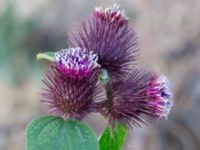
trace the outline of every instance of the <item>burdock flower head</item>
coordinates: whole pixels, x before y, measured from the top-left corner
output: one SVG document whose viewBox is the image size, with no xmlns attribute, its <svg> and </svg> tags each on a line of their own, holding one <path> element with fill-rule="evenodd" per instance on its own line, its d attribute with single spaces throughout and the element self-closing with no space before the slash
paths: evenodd
<svg viewBox="0 0 200 150">
<path fill-rule="evenodd" d="M 159 76 L 154 72 L 149 72 L 142 70 L 135 70 L 130 74 L 129 74 L 127 78 L 123 79 L 114 79 L 108 83 L 107 88 L 107 101 L 102 102 L 102 108 L 101 112 L 104 116 L 108 117 L 110 123 L 113 125 L 118 122 L 132 126 L 137 125 L 135 126 L 140 126 L 144 124 L 147 124 L 153 120 L 164 118 L 167 118 L 168 115 L 172 106 L 172 98 L 171 87 L 166 77 L 164 76 Z"/>
<path fill-rule="evenodd" d="M 51 113 L 66 118 L 73 117 L 71 118 L 82 119 L 86 115 L 91 112 L 95 111 L 95 104 L 94 102 L 98 100 L 98 93 L 100 90 L 97 83 L 97 76 L 99 64 L 97 63 L 97 59 L 98 59 L 97 55 L 92 52 L 87 52 L 77 47 L 78 48 L 71 48 L 59 51 L 55 53 L 55 63 L 52 64 L 44 77 L 43 81 L 44 85 L 42 96 L 43 97 L 42 101 L 46 103 Z"/>
<path fill-rule="evenodd" d="M 121 77 L 129 71 L 133 66 L 137 57 L 138 46 L 137 45 L 136 35 L 133 29 L 128 24 L 128 19 L 125 15 L 124 11 L 119 11 L 119 5 L 113 5 L 115 6 L 104 9 L 98 6 L 94 11 L 93 15 L 85 21 L 81 22 L 69 36 L 69 45 L 73 47 L 80 47 L 89 51 L 92 51 L 98 55 L 98 62 L 102 68 L 107 70 L 111 76 L 116 76 Z"/>
<path fill-rule="evenodd" d="M 42 93 L 43 100 L 48 106 L 50 112 L 64 118 L 73 118 L 80 119 L 92 112 L 99 112 L 107 118 L 110 124 L 114 125 L 119 122 L 131 126 L 139 126 L 150 123 L 153 120 L 157 120 L 163 118 L 167 118 L 173 104 L 172 99 L 171 85 L 165 76 L 159 76 L 156 72 L 137 69 L 136 64 L 138 48 L 134 29 L 129 26 L 125 12 L 120 10 L 118 5 L 115 4 L 111 7 L 104 9 L 100 7 L 95 8 L 93 14 L 86 21 L 82 21 L 77 28 L 75 28 L 69 37 L 69 44 L 71 48 L 66 49 L 56 52 L 53 59 L 54 61 L 45 75 L 43 80 L 44 86 Z"/>
</svg>

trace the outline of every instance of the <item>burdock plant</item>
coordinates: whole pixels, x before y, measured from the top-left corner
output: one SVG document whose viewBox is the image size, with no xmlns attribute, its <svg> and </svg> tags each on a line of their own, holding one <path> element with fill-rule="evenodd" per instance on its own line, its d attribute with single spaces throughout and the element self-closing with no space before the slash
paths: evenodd
<svg viewBox="0 0 200 150">
<path fill-rule="evenodd" d="M 68 42 L 69 48 L 63 49 L 57 52 L 40 53 L 36 56 L 50 61 L 49 67 L 44 75 L 42 80 L 43 86 L 40 93 L 42 102 L 47 106 L 48 110 L 51 115 L 42 117 L 31 122 L 27 128 L 27 146 L 28 150 L 120 150 L 125 140 L 128 129 L 138 127 L 142 127 L 163 118 L 167 118 L 172 106 L 172 97 L 171 86 L 168 80 L 164 75 L 160 75 L 153 71 L 147 71 L 137 67 L 138 48 L 137 39 L 134 29 L 130 27 L 125 12 L 120 10 L 118 5 L 114 4 L 114 6 L 104 9 L 100 7 L 96 8 L 91 16 L 79 23 L 77 27 L 70 33 Z M 99 113 L 103 115 L 107 121 L 107 126 L 100 136 L 98 140 L 94 132 L 88 124 L 82 123 L 83 118 L 92 114 L 90 113 Z"/>
</svg>

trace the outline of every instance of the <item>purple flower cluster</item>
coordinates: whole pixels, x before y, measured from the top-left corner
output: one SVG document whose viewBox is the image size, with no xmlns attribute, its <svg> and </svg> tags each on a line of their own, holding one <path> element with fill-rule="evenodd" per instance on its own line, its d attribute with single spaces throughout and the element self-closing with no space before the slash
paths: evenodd
<svg viewBox="0 0 200 150">
<path fill-rule="evenodd" d="M 51 113 L 63 117 L 64 119 L 71 118 L 75 118 L 80 120 L 92 112 L 99 112 L 108 119 L 109 123 L 113 125 L 119 122 L 131 126 L 140 126 L 161 118 L 167 118 L 173 104 L 172 99 L 171 85 L 166 77 L 162 75 L 160 76 L 154 71 L 147 71 L 136 68 L 136 63 L 138 52 L 137 38 L 134 29 L 129 26 L 128 19 L 125 15 L 125 12 L 120 10 L 117 4 L 103 10 L 101 7 L 95 8 L 93 15 L 81 22 L 79 24 L 69 35 L 69 44 L 70 48 L 59 51 L 55 53 L 55 61 L 50 65 L 49 69 L 45 75 L 43 80 L 44 86 L 42 93 L 42 101 L 46 103 Z M 108 77 L 104 77 L 103 71 L 108 73 Z M 106 79 L 109 81 L 103 83 L 100 79 Z"/>
</svg>

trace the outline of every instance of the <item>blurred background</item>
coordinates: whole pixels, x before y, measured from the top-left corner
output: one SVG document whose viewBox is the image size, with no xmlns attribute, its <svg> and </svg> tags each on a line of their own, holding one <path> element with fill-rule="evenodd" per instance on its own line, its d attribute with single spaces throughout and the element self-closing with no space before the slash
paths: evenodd
<svg viewBox="0 0 200 150">
<path fill-rule="evenodd" d="M 55 1 L 51 0 L 0 0 L 0 150 L 21 150 L 25 149 L 25 129 L 27 125 L 32 119 L 40 116 L 46 114 L 46 109 L 44 105 L 40 103 L 38 93 L 41 88 L 41 76 L 48 64 L 46 61 L 36 61 L 35 56 L 38 52 L 51 51 L 55 51 L 67 47 L 67 34 L 80 19 L 88 16 L 93 10 L 95 6 L 109 6 L 116 2 L 122 6 L 122 9 L 125 9 L 130 20 L 130 24 L 135 27 L 139 39 L 140 49 L 140 64 L 150 69 L 154 69 L 168 76 L 173 86 L 174 98 L 174 106 L 168 119 L 141 129 L 134 129 L 129 132 L 127 140 L 123 150 L 200 150 L 200 0 L 122 0 L 103 0 L 99 1 L 93 0 L 59 0 Z M 99 134 L 105 125 L 105 120 L 100 116 L 84 120 L 90 123 L 98 134 Z"/>
</svg>

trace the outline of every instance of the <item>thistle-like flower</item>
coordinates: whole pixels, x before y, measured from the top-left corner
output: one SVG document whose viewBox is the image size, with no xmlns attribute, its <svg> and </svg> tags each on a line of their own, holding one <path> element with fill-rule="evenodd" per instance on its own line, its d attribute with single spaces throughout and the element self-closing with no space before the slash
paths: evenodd
<svg viewBox="0 0 200 150">
<path fill-rule="evenodd" d="M 107 88 L 107 100 L 102 103 L 101 108 L 102 106 L 101 113 L 106 117 L 108 117 L 110 124 L 114 124 L 118 122 L 132 126 L 137 125 L 135 126 L 140 126 L 143 124 L 147 124 L 151 121 L 157 119 L 166 118 L 171 110 L 172 104 L 172 98 L 171 87 L 166 77 L 164 76 L 159 76 L 154 72 L 148 72 L 141 70 L 135 70 L 125 79 L 114 79 L 108 83 Z"/>
<path fill-rule="evenodd" d="M 64 50 L 60 51 L 55 54 L 56 62 L 53 64 L 51 66 L 45 75 L 43 80 L 44 86 L 42 93 L 41 92 L 42 97 L 42 101 L 46 103 L 51 113 L 55 114 L 55 115 L 63 117 L 65 119 L 70 117 L 78 119 L 81 119 L 89 113 L 95 111 L 95 101 L 98 101 L 101 97 L 97 94 L 101 92 L 99 86 L 97 83 L 98 78 L 97 73 L 99 73 L 95 69 L 99 66 L 97 62 L 97 56 L 91 52 L 89 53 L 79 48 L 71 48 Z"/>
<path fill-rule="evenodd" d="M 136 35 L 133 29 L 128 24 L 128 19 L 125 15 L 124 11 L 119 11 L 119 6 L 115 4 L 115 6 L 104 9 L 100 8 L 102 7 L 97 7 L 94 12 L 92 17 L 87 20 L 80 23 L 78 27 L 69 35 L 69 45 L 73 47 L 80 47 L 83 49 L 90 50 L 98 55 L 98 62 L 102 68 L 107 70 L 111 76 L 116 76 L 121 77 L 129 71 L 134 65 L 137 58 L 137 54 L 138 48 Z"/>
</svg>

